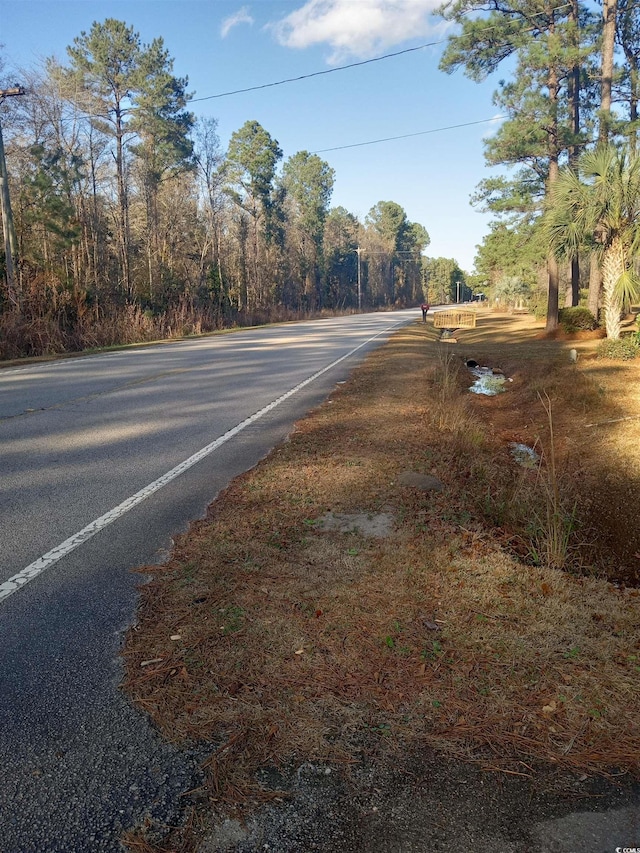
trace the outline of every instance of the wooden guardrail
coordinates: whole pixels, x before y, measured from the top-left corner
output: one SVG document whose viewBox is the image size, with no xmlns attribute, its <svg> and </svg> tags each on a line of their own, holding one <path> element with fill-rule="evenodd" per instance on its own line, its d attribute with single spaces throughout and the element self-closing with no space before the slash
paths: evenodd
<svg viewBox="0 0 640 853">
<path fill-rule="evenodd" d="M 444 310 L 444 311 L 434 311 L 434 327 L 441 329 L 475 328 L 477 316 L 476 312 L 471 310 Z"/>
</svg>

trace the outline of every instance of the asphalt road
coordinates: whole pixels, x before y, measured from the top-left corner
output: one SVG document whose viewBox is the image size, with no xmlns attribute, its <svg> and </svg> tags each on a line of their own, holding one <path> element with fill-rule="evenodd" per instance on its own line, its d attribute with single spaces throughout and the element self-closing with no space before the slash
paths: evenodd
<svg viewBox="0 0 640 853">
<path fill-rule="evenodd" d="M 166 745 L 118 690 L 121 672 L 118 654 L 123 634 L 134 619 L 139 576 L 130 570 L 162 560 L 174 534 L 185 529 L 233 477 L 251 467 L 290 432 L 293 423 L 326 395 L 370 349 L 383 342 L 393 328 L 416 317 L 416 311 L 349 317 L 257 329 L 227 335 L 1 370 L 0 382 L 0 852 L 31 853 L 120 851 L 120 832 L 148 817 L 160 824 L 173 822 L 179 813 L 179 793 L 198 784 L 198 755 Z"/>
</svg>

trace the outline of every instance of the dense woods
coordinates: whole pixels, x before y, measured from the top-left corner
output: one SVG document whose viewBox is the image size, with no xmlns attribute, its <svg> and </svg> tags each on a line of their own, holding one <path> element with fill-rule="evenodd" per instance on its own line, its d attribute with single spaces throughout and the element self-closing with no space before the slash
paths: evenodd
<svg viewBox="0 0 640 853">
<path fill-rule="evenodd" d="M 601 5 L 571 0 L 451 0 L 440 9 L 443 17 L 457 25 L 440 62 L 445 73 L 461 69 L 474 80 L 483 80 L 507 63 L 512 77 L 499 82 L 493 100 L 507 118 L 485 145 L 486 165 L 501 167 L 501 176 L 484 180 L 471 201 L 496 215 L 490 231 L 478 251 L 475 274 L 469 277 L 453 259 L 426 257 L 429 236 L 423 224 L 410 222 L 402 206 L 391 200 L 377 202 L 362 221 L 343 207 L 330 207 L 335 172 L 325 160 L 306 151 L 285 154 L 267 129 L 251 118 L 233 134 L 226 150 L 221 147 L 215 119 L 198 119 L 190 112 L 188 80 L 174 76 L 172 59 L 160 37 L 147 46 L 128 24 L 110 18 L 75 37 L 64 65 L 52 60 L 20 81 L 25 95 L 0 99 L 7 175 L 0 178 L 10 194 L 14 226 L 7 214 L 9 193 L 4 192 L 3 246 L 0 250 L 0 358 L 75 350 L 338 311 L 463 300 L 480 290 L 506 305 L 526 305 L 546 315 L 548 331 L 557 327 L 559 306 L 587 304 L 592 312 L 616 310 L 636 294 L 635 262 L 640 204 L 637 167 L 640 85 L 640 6 L 632 0 L 602 0 Z M 604 185 L 585 158 L 597 146 L 615 158 L 625 222 L 603 223 L 603 207 L 594 208 L 579 234 L 574 226 L 590 196 L 567 198 L 565 171 L 585 188 Z M 611 242 L 616 241 L 620 270 L 610 274 L 603 292 L 603 264 L 612 257 Z"/>
<path fill-rule="evenodd" d="M 344 208 L 329 207 L 335 178 L 333 169 L 319 157 L 302 150 L 286 158 L 277 141 L 257 121 L 249 120 L 232 135 L 226 152 L 221 149 L 215 119 L 196 120 L 188 108 L 188 81 L 173 75 L 173 63 L 160 37 L 147 46 L 127 24 L 110 18 L 73 40 L 65 66 L 49 61 L 44 72 L 23 81 L 25 96 L 5 98 L 1 110 L 16 238 L 14 270 L 7 270 L 6 253 L 1 254 L 4 285 L 0 298 L 0 357 L 56 352 L 205 331 L 234 325 L 308 316 L 317 312 L 416 304 L 425 297 L 426 277 L 423 252 L 430 240 L 424 226 L 409 221 L 401 205 L 380 200 L 362 223 Z"/>
</svg>

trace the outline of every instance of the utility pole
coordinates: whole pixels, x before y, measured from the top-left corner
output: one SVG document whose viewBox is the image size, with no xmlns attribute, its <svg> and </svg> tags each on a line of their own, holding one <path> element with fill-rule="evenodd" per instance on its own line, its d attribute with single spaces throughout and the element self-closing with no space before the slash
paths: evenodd
<svg viewBox="0 0 640 853">
<path fill-rule="evenodd" d="M 362 310 L 362 297 L 361 274 L 361 254 L 364 250 L 358 245 L 356 249 L 348 251 L 357 253 L 357 295 L 358 309 Z M 368 251 L 367 255 L 387 255 L 391 254 L 398 255 L 409 255 L 411 260 L 415 255 L 415 252 L 412 250 L 399 250 L 392 253 L 388 251 Z M 391 263 L 392 287 L 393 285 L 393 257 Z"/>
<path fill-rule="evenodd" d="M 15 275 L 15 265 L 17 258 L 17 241 L 11 208 L 7 169 L 5 158 L 1 124 L 0 125 L 0 202 L 4 240 L 6 277 L 9 296 L 18 302 Z M 6 97 L 26 94 L 22 87 L 14 87 L 10 89 L 0 89 L 0 105 Z"/>
</svg>

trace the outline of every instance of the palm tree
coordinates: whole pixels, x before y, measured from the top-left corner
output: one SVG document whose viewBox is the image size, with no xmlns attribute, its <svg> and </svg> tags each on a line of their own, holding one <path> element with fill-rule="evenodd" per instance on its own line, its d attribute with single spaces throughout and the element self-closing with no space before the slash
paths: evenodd
<svg viewBox="0 0 640 853">
<path fill-rule="evenodd" d="M 585 153 L 580 161 L 578 171 L 569 169 L 561 173 L 550 195 L 546 216 L 546 226 L 551 248 L 558 257 L 573 257 L 580 249 L 589 249 L 596 252 L 602 265 L 604 322 L 608 338 L 618 338 L 620 334 L 620 314 L 623 307 L 640 292 L 640 281 L 634 271 L 634 259 L 640 255 L 640 156 L 628 154 L 612 145 L 601 145 L 594 150 Z"/>
</svg>

